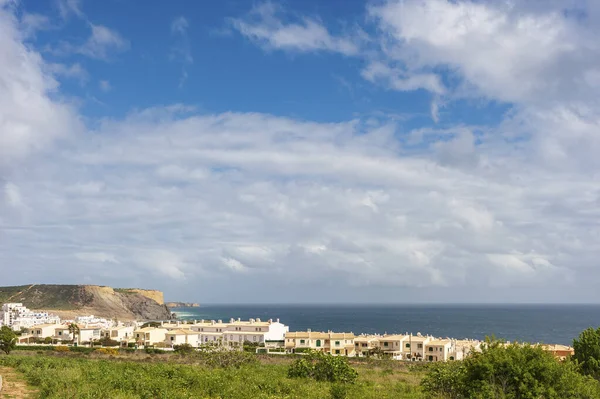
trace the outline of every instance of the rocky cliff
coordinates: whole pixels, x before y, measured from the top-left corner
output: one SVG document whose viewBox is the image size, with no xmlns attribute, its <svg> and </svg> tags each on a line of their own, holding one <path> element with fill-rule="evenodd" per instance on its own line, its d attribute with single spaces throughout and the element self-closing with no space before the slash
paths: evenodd
<svg viewBox="0 0 600 399">
<path fill-rule="evenodd" d="M 109 318 L 116 318 L 122 320 L 165 320 L 171 318 L 171 313 L 164 303 L 163 293 L 159 291 L 136 289 L 114 289 L 110 287 L 89 285 L 26 285 L 28 286 L 0 287 L 0 304 L 8 302 L 20 302 L 31 309 L 36 310 L 45 310 L 58 315 L 62 318 L 72 318 L 78 315 L 94 315 Z"/>
</svg>

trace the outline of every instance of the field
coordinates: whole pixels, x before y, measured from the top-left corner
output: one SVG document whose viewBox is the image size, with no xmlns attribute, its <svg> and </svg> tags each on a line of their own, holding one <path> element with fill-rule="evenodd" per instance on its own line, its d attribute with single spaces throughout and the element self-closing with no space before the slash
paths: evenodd
<svg viewBox="0 0 600 399">
<path fill-rule="evenodd" d="M 360 375 L 355 384 L 338 385 L 307 379 L 288 378 L 287 371 L 291 359 L 255 358 L 248 364 L 207 364 L 205 360 L 187 357 L 151 355 L 109 357 L 105 355 L 59 354 L 49 352 L 42 354 L 15 354 L 8 356 L 0 356 L 0 366 L 9 367 L 23 374 L 30 385 L 39 391 L 40 397 L 47 398 L 225 398 L 233 399 L 262 398 L 281 398 L 316 399 L 331 398 L 366 399 L 405 398 L 409 399 L 424 398 L 418 386 L 423 373 L 387 363 L 353 365 Z"/>
</svg>

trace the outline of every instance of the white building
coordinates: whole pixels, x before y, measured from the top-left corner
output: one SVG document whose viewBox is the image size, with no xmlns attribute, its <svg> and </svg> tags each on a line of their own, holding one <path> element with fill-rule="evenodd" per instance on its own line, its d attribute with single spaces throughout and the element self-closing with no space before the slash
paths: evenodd
<svg viewBox="0 0 600 399">
<path fill-rule="evenodd" d="M 199 337 L 202 344 L 221 343 L 226 346 L 240 346 L 245 342 L 249 342 L 266 346 L 279 346 L 283 347 L 284 343 L 285 334 L 289 331 L 289 327 L 276 320 L 261 321 L 260 319 L 251 319 L 244 321 L 238 318 L 237 320 L 232 319 L 226 324 L 222 320 L 214 321 L 204 321 L 196 322 L 191 326 L 191 330 L 200 333 Z"/>
<path fill-rule="evenodd" d="M 2 325 L 8 326 L 17 331 L 23 328 L 28 328 L 39 325 L 46 324 L 57 324 L 61 321 L 58 316 L 52 315 L 47 312 L 34 312 L 30 310 L 21 303 L 5 303 L 2 307 L 2 311 L 0 311 L 0 318 Z"/>
<path fill-rule="evenodd" d="M 110 320 L 103 318 L 96 317 L 93 315 L 86 316 L 79 316 L 75 318 L 75 322 L 79 325 L 79 324 L 90 325 L 98 325 L 105 329 L 112 328 L 115 324 L 112 320 Z"/>
<path fill-rule="evenodd" d="M 153 346 L 160 343 L 164 343 L 168 330 L 163 328 L 147 327 L 134 331 L 134 337 L 136 342 L 141 345 L 146 346 Z"/>
<path fill-rule="evenodd" d="M 181 329 L 179 330 L 172 330 L 168 331 L 165 335 L 165 346 L 169 347 L 173 347 L 177 345 L 187 344 L 193 347 L 197 348 L 200 344 L 200 332 L 194 331 L 187 329 Z"/>
<path fill-rule="evenodd" d="M 130 325 L 128 326 L 123 325 L 123 326 L 114 327 L 103 330 L 102 335 L 103 337 L 107 337 L 115 341 L 122 342 L 128 342 L 134 338 L 134 327 Z"/>
</svg>

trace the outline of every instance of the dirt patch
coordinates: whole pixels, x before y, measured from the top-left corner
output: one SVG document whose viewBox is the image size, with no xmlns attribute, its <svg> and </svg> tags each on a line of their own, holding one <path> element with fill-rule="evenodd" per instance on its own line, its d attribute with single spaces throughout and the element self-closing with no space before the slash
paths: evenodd
<svg viewBox="0 0 600 399">
<path fill-rule="evenodd" d="M 17 399 L 32 399 L 37 397 L 38 393 L 27 385 L 22 375 L 21 375 L 10 368 L 0 366 L 0 374 L 3 380 L 2 390 L 0 392 L 0 399 L 6 399 L 10 398 Z"/>
</svg>

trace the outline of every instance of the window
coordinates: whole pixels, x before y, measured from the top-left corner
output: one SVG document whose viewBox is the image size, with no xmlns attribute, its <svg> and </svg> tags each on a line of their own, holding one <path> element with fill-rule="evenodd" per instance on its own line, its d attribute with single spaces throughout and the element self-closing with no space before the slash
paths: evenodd
<svg viewBox="0 0 600 399">
<path fill-rule="evenodd" d="M 365 342 L 364 344 L 363 342 L 362 347 L 367 347 L 368 346 Z"/>
<path fill-rule="evenodd" d="M 406 343 L 405 347 L 408 348 L 410 348 L 410 343 Z"/>
<path fill-rule="evenodd" d="M 429 349 L 430 353 L 431 352 L 435 349 L 431 347 Z"/>
<path fill-rule="evenodd" d="M 172 336 L 170 337 L 171 341 L 174 341 L 174 337 Z"/>
<path fill-rule="evenodd" d="M 335 350 L 335 354 L 340 354 L 340 350 Z"/>
<path fill-rule="evenodd" d="M 418 344 L 418 347 L 419 349 L 423 348 L 423 344 Z"/>
<path fill-rule="evenodd" d="M 384 342 L 384 347 L 388 347 L 388 342 Z"/>
<path fill-rule="evenodd" d="M 335 345 L 338 346 L 340 345 L 340 341 L 335 341 Z"/>
<path fill-rule="evenodd" d="M 300 344 L 305 344 L 305 340 L 301 339 L 300 342 Z"/>
<path fill-rule="evenodd" d="M 429 361 L 433 361 L 433 356 L 429 356 Z"/>
<path fill-rule="evenodd" d="M 257 337 L 255 336 L 253 336 L 253 341 L 256 341 L 257 339 Z"/>
<path fill-rule="evenodd" d="M 199 330 L 202 332 L 205 330 L 202 328 Z"/>
<path fill-rule="evenodd" d="M 60 337 L 62 335 L 62 331 L 59 331 L 58 334 Z"/>
</svg>

